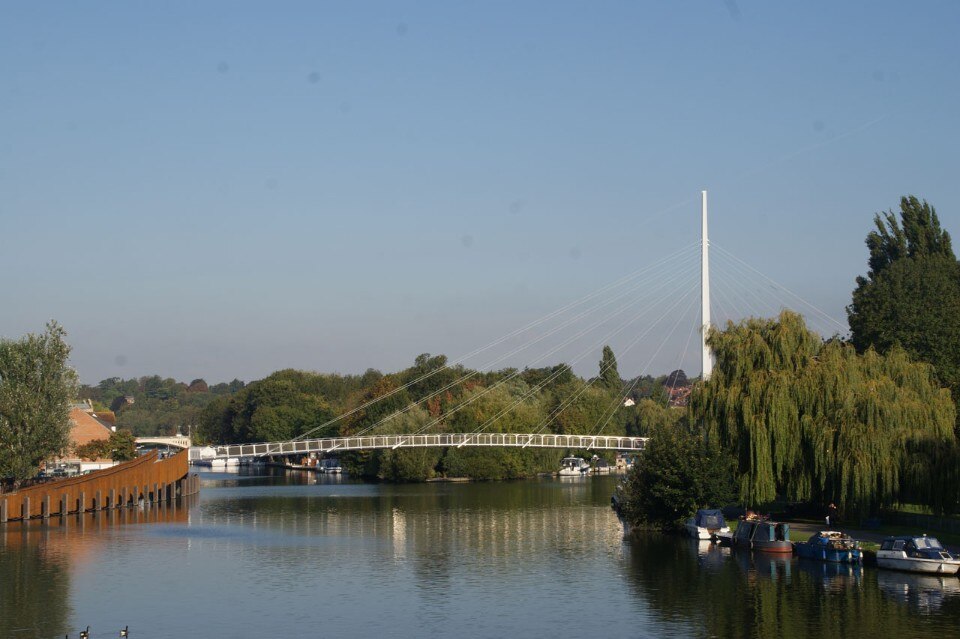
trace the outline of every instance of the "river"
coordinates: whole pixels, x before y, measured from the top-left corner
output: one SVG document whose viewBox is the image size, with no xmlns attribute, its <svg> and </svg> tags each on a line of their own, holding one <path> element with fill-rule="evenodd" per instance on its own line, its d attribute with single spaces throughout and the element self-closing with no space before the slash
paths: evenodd
<svg viewBox="0 0 960 639">
<path fill-rule="evenodd" d="M 593 636 L 602 637 L 950 637 L 960 629 L 960 581 L 866 569 L 854 570 L 724 549 L 690 540 L 652 535 L 625 541 L 608 503 L 615 477 L 487 483 L 374 484 L 264 468 L 247 474 L 204 473 L 201 494 L 176 508 L 115 511 L 49 523 L 9 524 L 0 530 L 0 637 L 72 637 L 89 625 L 91 639 L 118 636 L 119 628 L 130 626 L 130 637 L 541 637 Z"/>
</svg>

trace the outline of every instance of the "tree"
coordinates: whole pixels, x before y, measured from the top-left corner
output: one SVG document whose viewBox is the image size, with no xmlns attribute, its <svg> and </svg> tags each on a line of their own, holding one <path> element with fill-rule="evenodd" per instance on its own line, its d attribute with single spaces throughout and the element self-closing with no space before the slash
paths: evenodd
<svg viewBox="0 0 960 639">
<path fill-rule="evenodd" d="M 201 378 L 192 380 L 187 388 L 187 392 L 194 393 L 199 393 L 197 392 L 205 393 L 209 392 L 209 387 L 205 380 Z"/>
<path fill-rule="evenodd" d="M 109 456 L 113 461 L 120 462 L 132 460 L 137 457 L 136 446 L 136 440 L 133 434 L 127 430 L 118 430 L 112 433 L 108 441 L 109 449 Z"/>
<path fill-rule="evenodd" d="M 617 362 L 616 358 L 610 346 L 604 345 L 602 352 L 602 358 L 599 364 L 599 386 L 615 394 L 620 394 L 623 387 L 623 383 L 618 371 Z"/>
<path fill-rule="evenodd" d="M 860 353 L 872 347 L 883 353 L 898 344 L 915 358 L 933 364 L 941 381 L 952 389 L 955 396 L 960 389 L 960 267 L 953 252 L 949 234 L 941 228 L 934 207 L 911 196 L 901 198 L 901 222 L 892 211 L 875 216 L 876 229 L 868 234 L 866 241 L 869 251 L 869 271 L 866 277 L 858 277 L 851 304 L 847 309 L 852 342 Z"/>
<path fill-rule="evenodd" d="M 669 373 L 664 381 L 664 386 L 672 388 L 677 388 L 686 386 L 690 383 L 688 377 L 682 369 L 679 369 Z"/>
<path fill-rule="evenodd" d="M 405 481 L 424 481 L 434 476 L 436 467 L 442 455 L 442 448 L 401 448 L 393 450 L 378 451 L 378 465 L 377 476 L 381 479 L 398 482 Z M 390 432 L 398 434 L 416 433 L 431 421 L 427 411 L 419 407 L 415 407 L 408 411 L 396 414 L 388 420 L 386 427 Z"/>
<path fill-rule="evenodd" d="M 643 452 L 630 472 L 620 494 L 623 499 L 623 516 L 634 526 L 643 528 L 672 529 L 678 528 L 700 508 L 721 506 L 730 502 L 736 494 L 733 483 L 732 458 L 715 446 L 709 447 L 702 438 L 681 427 L 660 427 L 654 431 Z"/>
<path fill-rule="evenodd" d="M 136 458 L 136 440 L 131 432 L 124 430 L 112 432 L 109 438 L 91 441 L 75 449 L 75 454 L 82 459 L 95 460 L 109 458 L 116 462 L 128 461 Z"/>
<path fill-rule="evenodd" d="M 55 322 L 49 322 L 43 335 L 29 334 L 19 340 L 0 340 L 0 476 L 12 478 L 16 486 L 35 474 L 41 461 L 64 450 L 69 442 L 69 403 L 75 396 L 77 389 L 76 373 L 66 365 L 70 350 L 66 342 L 64 329 Z"/>
<path fill-rule="evenodd" d="M 633 408 L 631 418 L 628 423 L 628 434 L 635 436 L 649 436 L 653 433 L 666 429 L 675 429 L 685 426 L 681 422 L 686 415 L 685 411 L 667 406 L 666 402 L 648 398 L 643 398 Z"/>
<path fill-rule="evenodd" d="M 861 355 L 850 345 L 837 340 L 824 341 L 807 329 L 800 315 L 786 310 L 775 320 L 751 319 L 723 330 L 712 330 L 707 341 L 717 358 L 712 377 L 692 391 L 690 422 L 702 426 L 710 439 L 735 455 L 740 498 L 745 505 L 762 505 L 780 495 L 792 500 L 834 502 L 842 509 L 863 511 L 893 502 L 902 491 L 917 492 L 917 486 L 941 484 L 931 465 L 923 463 L 925 451 L 951 446 L 955 410 L 949 391 L 940 388 L 929 364 L 914 362 L 904 350 L 894 346 L 885 356 L 871 349 Z"/>
</svg>

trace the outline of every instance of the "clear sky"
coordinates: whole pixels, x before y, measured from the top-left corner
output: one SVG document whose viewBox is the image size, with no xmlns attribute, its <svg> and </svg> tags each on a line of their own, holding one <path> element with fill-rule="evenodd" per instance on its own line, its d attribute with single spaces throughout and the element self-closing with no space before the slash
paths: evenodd
<svg viewBox="0 0 960 639">
<path fill-rule="evenodd" d="M 897 206 L 901 194 L 914 193 L 935 205 L 946 229 L 959 236 L 960 2 L 538 2 L 309 2 L 1 3 L 0 25 L 0 337 L 39 331 L 53 317 L 66 327 L 82 381 L 155 374 L 188 380 L 256 379 L 284 366 L 323 371 L 398 370 L 423 351 L 459 357 L 698 239 L 699 189 L 710 190 L 712 240 L 842 322 L 856 276 L 866 270 L 865 238 L 875 212 Z M 611 340 L 623 375 L 699 367 L 693 354 L 681 358 L 683 340 L 663 345 L 665 329 L 627 352 L 627 335 Z M 600 356 L 599 347 L 576 370 L 591 375 Z M 526 352 L 504 362 L 523 367 L 535 358 Z"/>
</svg>

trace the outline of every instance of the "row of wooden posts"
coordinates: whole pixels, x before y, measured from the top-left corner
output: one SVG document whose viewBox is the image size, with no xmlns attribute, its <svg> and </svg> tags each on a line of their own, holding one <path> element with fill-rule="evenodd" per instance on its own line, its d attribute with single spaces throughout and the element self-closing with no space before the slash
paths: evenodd
<svg viewBox="0 0 960 639">
<path fill-rule="evenodd" d="M 74 478 L 50 482 L 0 496 L 0 524 L 15 520 L 57 517 L 87 512 L 160 503 L 199 492 L 199 476 L 190 474 L 187 450 L 159 461 L 156 450 L 120 465 Z"/>
</svg>

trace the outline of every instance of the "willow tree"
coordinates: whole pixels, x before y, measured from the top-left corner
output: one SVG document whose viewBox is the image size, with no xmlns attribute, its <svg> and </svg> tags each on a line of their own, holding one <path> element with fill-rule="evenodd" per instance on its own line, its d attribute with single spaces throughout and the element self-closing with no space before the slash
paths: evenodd
<svg viewBox="0 0 960 639">
<path fill-rule="evenodd" d="M 869 348 L 862 356 L 850 345 L 837 340 L 824 341 L 807 329 L 801 316 L 787 310 L 774 320 L 752 319 L 711 332 L 708 340 L 717 360 L 711 379 L 695 388 L 691 398 L 691 419 L 703 426 L 707 435 L 735 454 L 741 502 L 755 506 L 782 496 L 795 501 L 834 501 L 844 508 L 862 510 L 895 500 L 902 490 L 932 482 L 933 465 L 923 463 L 923 455 L 951 444 L 955 410 L 949 391 L 940 388 L 930 365 L 912 361 L 905 351 L 896 346 L 882 356 Z"/>
</svg>

